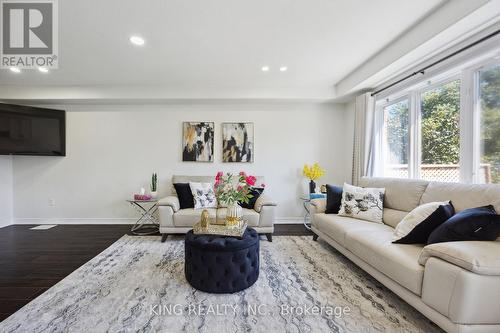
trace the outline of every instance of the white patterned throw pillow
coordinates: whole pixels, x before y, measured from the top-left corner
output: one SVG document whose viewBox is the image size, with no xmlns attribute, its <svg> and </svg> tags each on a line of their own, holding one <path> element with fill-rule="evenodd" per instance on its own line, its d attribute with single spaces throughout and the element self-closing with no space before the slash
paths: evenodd
<svg viewBox="0 0 500 333">
<path fill-rule="evenodd" d="M 189 185 L 193 196 L 194 202 L 194 209 L 213 208 L 217 208 L 217 201 L 213 187 L 211 183 L 190 182 Z"/>
<path fill-rule="evenodd" d="M 379 223 L 383 223 L 383 205 L 385 190 L 385 188 L 363 188 L 354 186 L 344 183 L 342 196 L 341 207 L 338 214 L 340 216 L 345 216 Z"/>
<path fill-rule="evenodd" d="M 426 219 L 430 216 L 441 206 L 450 204 L 450 201 L 445 201 L 443 202 L 432 202 L 420 205 L 407 214 L 396 227 L 394 231 L 394 240 L 399 240 L 403 238 L 409 234 L 420 224 L 426 221 Z"/>
</svg>

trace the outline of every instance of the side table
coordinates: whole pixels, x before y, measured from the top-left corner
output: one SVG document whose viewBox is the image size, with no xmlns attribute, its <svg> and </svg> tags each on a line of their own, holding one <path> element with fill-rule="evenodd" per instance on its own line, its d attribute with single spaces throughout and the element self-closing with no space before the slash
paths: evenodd
<svg viewBox="0 0 500 333">
<path fill-rule="evenodd" d="M 131 228 L 131 232 L 135 235 L 150 235 L 159 233 L 159 223 L 158 219 L 155 215 L 158 209 L 158 200 L 154 199 L 149 200 L 127 200 L 131 205 L 140 215 L 140 217 Z"/>
<path fill-rule="evenodd" d="M 303 196 L 299 199 L 303 201 L 303 205 L 305 212 L 303 223 L 305 228 L 309 230 L 311 230 L 310 219 L 310 211 L 309 207 L 310 203 L 311 200 L 309 196 Z"/>
</svg>

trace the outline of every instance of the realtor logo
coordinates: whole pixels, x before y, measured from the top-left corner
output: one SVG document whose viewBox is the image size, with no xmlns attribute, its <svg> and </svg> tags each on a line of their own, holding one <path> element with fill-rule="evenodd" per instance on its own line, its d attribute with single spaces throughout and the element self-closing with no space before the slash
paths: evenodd
<svg viewBox="0 0 500 333">
<path fill-rule="evenodd" d="M 41 67 L 52 68 L 57 68 L 58 63 L 57 58 L 57 34 L 58 30 L 57 21 L 57 4 L 56 0 L 27 0 L 23 1 L 15 0 L 0 0 L 1 7 L 1 12 L 0 16 L 2 20 L 1 29 L 1 63 L 0 67 L 5 68 L 15 67 L 22 68 L 36 68 Z"/>
</svg>

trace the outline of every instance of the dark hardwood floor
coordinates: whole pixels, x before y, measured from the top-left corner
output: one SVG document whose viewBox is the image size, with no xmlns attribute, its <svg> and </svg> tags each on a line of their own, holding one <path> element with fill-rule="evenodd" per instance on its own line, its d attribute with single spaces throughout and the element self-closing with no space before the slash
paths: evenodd
<svg viewBox="0 0 500 333">
<path fill-rule="evenodd" d="M 49 230 L 29 230 L 33 225 L 13 225 L 0 229 L 0 322 L 41 294 L 101 252 L 125 234 L 130 234 L 130 225 L 59 225 Z M 275 226 L 274 236 L 291 235 L 312 235 L 303 225 L 281 224 Z"/>
</svg>

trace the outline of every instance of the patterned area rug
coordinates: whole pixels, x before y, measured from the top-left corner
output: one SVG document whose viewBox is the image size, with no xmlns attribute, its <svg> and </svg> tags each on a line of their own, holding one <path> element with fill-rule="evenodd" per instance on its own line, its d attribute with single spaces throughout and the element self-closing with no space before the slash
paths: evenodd
<svg viewBox="0 0 500 333">
<path fill-rule="evenodd" d="M 436 326 L 324 242 L 315 242 L 309 237 L 275 237 L 273 242 L 261 241 L 260 277 L 253 286 L 239 293 L 226 295 L 209 294 L 195 290 L 186 281 L 184 275 L 184 251 L 182 238 L 175 238 L 162 244 L 157 237 L 144 237 L 124 236 L 110 247 L 0 324 L 0 332 L 195 332 L 441 332 Z"/>
</svg>

